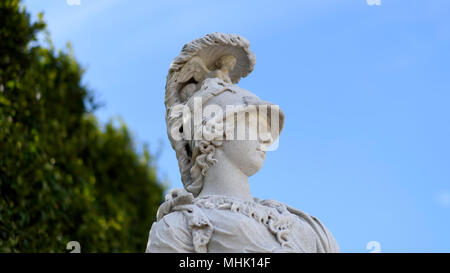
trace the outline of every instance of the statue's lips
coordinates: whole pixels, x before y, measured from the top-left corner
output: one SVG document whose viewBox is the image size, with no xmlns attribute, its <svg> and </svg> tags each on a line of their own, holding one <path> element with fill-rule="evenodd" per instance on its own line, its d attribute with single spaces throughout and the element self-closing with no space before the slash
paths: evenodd
<svg viewBox="0 0 450 273">
<path fill-rule="evenodd" d="M 257 151 L 260 155 L 260 156 L 264 158 L 266 155 L 266 151 L 263 151 L 259 149 L 257 149 Z"/>
</svg>

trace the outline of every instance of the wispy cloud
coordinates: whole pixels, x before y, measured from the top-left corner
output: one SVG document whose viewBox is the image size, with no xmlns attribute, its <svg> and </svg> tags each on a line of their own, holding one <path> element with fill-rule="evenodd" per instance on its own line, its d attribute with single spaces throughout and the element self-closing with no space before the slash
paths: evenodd
<svg viewBox="0 0 450 273">
<path fill-rule="evenodd" d="M 64 0 L 63 1 L 59 1 L 53 5 L 49 5 L 49 2 L 44 2 L 39 5 L 35 2 L 31 1 L 24 1 L 24 4 L 32 9 L 40 10 L 44 10 L 45 14 L 44 18 L 47 23 L 53 39 L 57 40 L 60 38 L 67 40 L 67 33 L 72 33 L 75 31 L 85 28 L 85 24 L 89 24 L 93 18 L 97 17 L 111 7 L 122 2 L 119 0 L 108 0 L 86 1 L 87 0 L 73 1 L 78 4 L 72 4 L 68 1 Z"/>
<path fill-rule="evenodd" d="M 436 199 L 437 203 L 442 207 L 446 208 L 450 208 L 450 191 L 444 190 L 437 194 Z"/>
</svg>

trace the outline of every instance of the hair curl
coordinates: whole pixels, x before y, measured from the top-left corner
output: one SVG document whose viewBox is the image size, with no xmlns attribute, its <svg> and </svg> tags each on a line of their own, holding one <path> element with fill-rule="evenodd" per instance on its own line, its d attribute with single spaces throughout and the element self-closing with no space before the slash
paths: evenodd
<svg viewBox="0 0 450 273">
<path fill-rule="evenodd" d="M 179 56 L 175 58 L 170 67 L 166 82 L 166 91 L 165 96 L 167 132 L 172 146 L 176 153 L 182 181 L 186 190 L 192 193 L 196 196 L 200 193 L 203 185 L 203 179 L 209 167 L 213 166 L 218 161 L 213 158 L 216 148 L 222 145 L 221 141 L 212 140 L 212 141 L 203 140 L 191 142 L 185 139 L 177 140 L 173 138 L 172 133 L 177 131 L 182 134 L 183 130 L 182 114 L 179 113 L 172 115 L 172 110 L 179 105 L 184 103 L 179 92 L 183 86 L 182 84 L 177 82 L 179 72 L 186 62 L 196 55 L 201 51 L 211 49 L 211 54 L 228 54 L 231 52 L 241 57 L 241 63 L 237 63 L 235 69 L 231 72 L 230 76 L 233 83 L 237 83 L 241 77 L 247 76 L 253 69 L 255 62 L 255 57 L 249 48 L 250 44 L 246 39 L 238 35 L 232 34 L 212 33 L 195 40 L 185 45 L 182 50 Z M 221 52 L 227 48 L 227 52 Z"/>
</svg>

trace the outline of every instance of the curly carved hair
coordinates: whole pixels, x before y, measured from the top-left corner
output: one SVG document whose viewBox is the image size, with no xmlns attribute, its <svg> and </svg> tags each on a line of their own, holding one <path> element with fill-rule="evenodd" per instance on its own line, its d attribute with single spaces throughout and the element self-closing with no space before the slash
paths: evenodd
<svg viewBox="0 0 450 273">
<path fill-rule="evenodd" d="M 207 172 L 209 168 L 213 166 L 217 163 L 217 159 L 213 157 L 217 148 L 222 146 L 222 141 L 213 141 L 199 140 L 195 145 L 194 150 L 198 150 L 199 154 L 195 157 L 195 161 L 190 171 L 192 182 L 186 186 L 186 190 L 192 192 L 195 196 L 198 195 L 203 187 L 203 179 Z"/>
<path fill-rule="evenodd" d="M 170 67 L 166 82 L 166 91 L 165 96 L 167 132 L 172 146 L 176 153 L 182 181 L 186 190 L 192 193 L 196 196 L 200 193 L 203 185 L 203 178 L 209 167 L 213 166 L 216 161 L 213 157 L 217 147 L 221 146 L 222 141 L 210 141 L 204 140 L 192 142 L 184 139 L 177 140 L 171 135 L 175 132 L 183 133 L 183 126 L 182 115 L 178 113 L 172 115 L 172 110 L 184 102 L 180 95 L 180 91 L 184 85 L 177 81 L 179 72 L 185 63 L 200 52 L 208 52 L 209 56 L 229 54 L 238 56 L 240 62 L 236 63 L 236 68 L 231 72 L 230 76 L 233 83 L 237 83 L 241 77 L 247 76 L 253 69 L 255 62 L 255 57 L 249 48 L 249 42 L 244 38 L 238 35 L 232 34 L 212 33 L 195 40 L 185 45 L 182 50 L 179 56 L 175 58 Z"/>
</svg>

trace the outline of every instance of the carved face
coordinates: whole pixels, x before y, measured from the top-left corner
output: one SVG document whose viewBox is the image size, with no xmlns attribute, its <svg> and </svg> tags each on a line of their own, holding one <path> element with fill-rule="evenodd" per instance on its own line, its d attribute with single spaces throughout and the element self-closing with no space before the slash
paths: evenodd
<svg viewBox="0 0 450 273">
<path fill-rule="evenodd" d="M 225 140 L 221 148 L 228 159 L 246 175 L 250 176 L 258 172 L 262 168 L 266 155 L 266 149 L 271 142 L 271 138 L 267 137 L 267 135 L 262 135 L 254 126 L 258 125 L 249 125 L 247 119 L 244 126 L 238 122 L 235 127 L 234 138 L 233 140 Z M 245 136 L 244 140 L 240 140 L 238 132 L 239 128 L 245 128 Z M 251 140 L 249 133 L 253 129 L 256 134 L 256 140 Z M 261 132 L 265 132 L 262 129 Z"/>
<path fill-rule="evenodd" d="M 233 70 L 234 67 L 236 63 L 236 59 L 234 56 L 230 55 L 227 55 L 223 56 L 219 59 L 218 64 L 220 68 L 224 68 L 228 70 L 229 71 Z"/>
<path fill-rule="evenodd" d="M 226 157 L 237 167 L 242 171 L 245 175 L 250 176 L 254 174 L 259 171 L 262 167 L 265 159 L 266 152 L 262 151 L 260 147 L 259 141 L 255 140 L 230 140 L 224 142 L 222 148 Z"/>
</svg>

